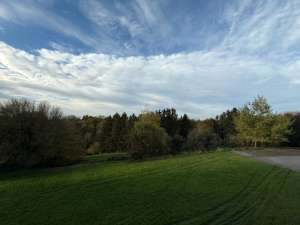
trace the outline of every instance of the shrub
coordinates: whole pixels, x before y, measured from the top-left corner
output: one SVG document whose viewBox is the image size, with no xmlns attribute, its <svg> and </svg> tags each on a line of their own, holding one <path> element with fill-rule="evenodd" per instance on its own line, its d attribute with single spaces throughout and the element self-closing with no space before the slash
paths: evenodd
<svg viewBox="0 0 300 225">
<path fill-rule="evenodd" d="M 98 154 L 99 152 L 99 144 L 100 143 L 96 142 L 94 143 L 86 150 L 86 154 L 91 155 Z"/>
<path fill-rule="evenodd" d="M 14 99 L 0 105 L 0 166 L 12 168 L 23 167 L 45 166 L 64 165 L 78 160 L 81 156 L 80 145 L 76 140 L 79 140 L 76 131 L 71 123 L 64 119 L 60 110 L 45 103 L 36 104 L 27 100 L 18 100 Z"/>
<path fill-rule="evenodd" d="M 170 153 L 173 154 L 177 154 L 181 152 L 183 147 L 184 141 L 185 141 L 183 137 L 177 134 L 175 134 L 171 141 L 171 146 Z"/>
<path fill-rule="evenodd" d="M 195 128 L 189 133 L 186 145 L 187 150 L 200 150 L 204 151 L 209 150 L 215 148 L 219 145 L 220 140 L 217 134 L 215 133 L 213 129 L 207 126 L 199 125 Z"/>
<path fill-rule="evenodd" d="M 138 159 L 146 157 L 156 156 L 168 153 L 169 151 L 169 144 L 170 140 L 165 130 L 154 123 L 149 121 L 140 121 L 135 123 L 130 135 L 130 153 L 133 158 Z"/>
</svg>

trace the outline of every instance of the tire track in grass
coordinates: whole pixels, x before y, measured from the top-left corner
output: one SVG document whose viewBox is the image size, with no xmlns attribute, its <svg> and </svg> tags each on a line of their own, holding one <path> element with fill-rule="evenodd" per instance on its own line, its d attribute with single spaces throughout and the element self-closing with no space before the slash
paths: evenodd
<svg viewBox="0 0 300 225">
<path fill-rule="evenodd" d="M 187 161 L 188 164 L 183 163 L 180 161 L 174 164 L 173 163 L 169 169 L 165 168 L 168 167 L 165 165 L 153 168 L 150 167 L 150 172 L 148 169 L 141 171 L 130 171 L 133 173 L 128 174 L 124 174 L 117 176 L 113 175 L 105 180 L 101 179 L 100 181 L 96 180 L 83 180 L 89 184 L 86 184 L 79 183 L 79 186 L 73 183 L 72 182 L 72 187 L 66 186 L 61 187 L 61 185 L 57 191 L 55 186 L 51 186 L 55 188 L 44 192 L 39 192 L 40 198 L 37 198 L 37 200 L 47 198 L 47 194 L 57 193 L 61 191 L 65 191 L 67 193 L 77 188 L 79 192 L 83 192 L 87 189 L 92 188 L 96 186 L 102 186 L 108 184 L 112 184 L 115 182 L 123 182 L 124 180 L 133 178 L 134 179 L 140 176 L 155 176 L 153 177 L 161 176 L 166 177 L 172 175 L 179 176 L 179 174 L 188 174 L 190 178 L 193 177 L 192 174 L 188 173 L 189 171 L 194 173 L 200 169 L 206 169 L 205 165 L 208 164 L 215 163 L 219 162 L 222 158 L 218 155 L 212 155 L 214 156 L 205 157 L 201 156 L 195 160 Z M 146 208 L 140 207 L 140 210 L 147 214 L 151 214 L 151 202 Z M 80 202 L 80 197 L 78 200 L 74 200 L 74 204 L 77 204 L 77 202 Z M 188 180 L 185 179 L 185 187 L 187 187 Z M 175 185 L 171 182 L 166 185 Z M 28 194 L 24 199 L 28 199 Z M 158 217 L 154 222 L 159 220 Z M 36 207 L 40 207 L 37 203 Z"/>
<path fill-rule="evenodd" d="M 250 193 L 242 199 L 241 204 L 238 204 L 233 211 L 232 208 L 229 212 L 229 215 L 225 215 L 227 216 L 219 219 L 221 220 L 214 221 L 214 224 L 231 225 L 235 224 L 237 221 L 239 225 L 240 223 L 241 225 L 240 220 L 243 218 L 247 218 L 251 213 L 254 208 L 257 208 L 257 202 L 254 200 L 261 196 L 265 197 L 266 196 L 268 192 L 268 188 L 273 181 L 274 177 L 275 175 L 275 177 L 279 175 L 281 171 L 276 169 L 277 170 L 271 174 L 260 186 L 256 188 Z"/>
<path fill-rule="evenodd" d="M 257 176 L 258 172 L 254 172 L 251 176 L 247 183 L 241 188 L 239 192 L 234 195 L 230 198 L 222 202 L 215 206 L 203 211 L 199 212 L 199 214 L 195 217 L 191 218 L 187 218 L 170 223 L 171 224 L 187 224 L 192 223 L 198 221 L 204 216 L 210 213 L 213 213 L 213 216 L 210 216 L 210 218 L 206 220 L 203 224 L 209 224 L 211 223 L 222 215 L 224 214 L 227 209 L 227 206 L 231 205 L 234 201 L 238 200 L 244 196 L 249 194 L 251 191 L 252 186 L 251 185 L 256 176 Z M 270 176 L 274 169 L 274 167 L 273 167 L 263 176 L 259 185 L 263 185 L 261 184 Z"/>
<path fill-rule="evenodd" d="M 242 187 L 240 192 L 239 192 L 231 198 L 226 200 L 222 202 L 217 205 L 205 210 L 198 213 L 197 216 L 192 217 L 187 217 L 173 222 L 168 225 L 174 224 L 181 225 L 185 224 L 189 224 L 195 222 L 199 220 L 204 216 L 210 213 L 215 213 L 214 216 L 214 217 L 224 213 L 222 209 L 224 207 L 231 201 L 238 197 L 242 192 L 246 190 L 247 185 L 248 187 L 248 182 L 243 188 Z M 212 220 L 208 219 L 210 220 L 206 220 L 206 223 L 209 222 L 213 221 L 213 218 Z M 221 212 L 218 212 L 219 211 Z"/>
<path fill-rule="evenodd" d="M 201 159 L 198 159 L 191 164 L 185 165 L 180 163 L 174 167 L 172 167 L 168 170 L 167 171 L 161 168 L 155 168 L 153 171 L 144 173 L 142 171 L 142 175 L 148 176 L 148 175 L 152 176 L 152 175 L 156 176 L 160 174 L 166 175 L 171 173 L 169 173 L 170 171 L 176 174 L 178 169 L 182 171 L 190 169 L 194 167 L 199 167 L 199 163 L 203 161 L 201 156 Z M 74 188 L 78 189 L 78 187 L 73 185 L 71 186 L 67 186 L 56 188 L 55 187 L 49 190 L 37 193 L 37 195 L 34 195 L 34 200 L 32 199 L 35 204 L 34 208 L 40 208 L 41 206 L 41 201 L 43 201 L 43 199 L 47 199 L 49 194 L 63 192 L 68 192 L 68 193 L 74 189 Z M 89 188 L 95 185 L 101 185 L 110 183 L 115 182 L 120 182 L 124 180 L 125 179 L 132 178 L 136 177 L 136 173 L 132 175 L 134 176 L 123 175 L 110 179 L 102 180 L 98 182 L 94 182 L 91 184 L 81 185 L 79 186 L 79 191 L 76 191 L 80 193 L 81 193 L 80 189 L 85 190 L 83 189 Z M 33 196 L 23 195 L 23 197 L 21 200 L 19 197 L 17 200 L 22 202 L 23 198 L 25 201 L 29 197 L 33 197 Z M 214 158 L 210 158 L 205 162 L 209 163 L 216 159 L 216 157 L 212 157 Z M 78 201 L 80 201 L 80 197 L 79 199 L 74 199 L 74 204 L 75 206 Z M 88 182 L 90 181 L 85 181 Z"/>
<path fill-rule="evenodd" d="M 182 167 L 177 169 L 180 171 L 174 171 L 175 179 L 182 181 L 181 177 L 183 176 L 181 175 L 185 175 L 184 183 L 180 182 L 173 181 L 166 184 L 165 188 L 168 188 L 168 186 L 176 190 L 181 190 L 175 194 L 179 197 L 185 197 L 185 191 L 183 191 L 188 189 L 187 183 L 188 183 L 190 179 L 193 179 L 195 172 L 202 168 L 200 167 L 207 164 L 216 163 L 220 161 L 220 158 L 217 156 L 215 156 L 204 162 L 201 160 L 197 161 L 197 165 L 196 165 L 192 167 L 188 167 L 184 168 L 185 170 L 182 169 Z M 148 214 L 151 214 L 151 210 L 145 210 L 144 206 L 141 210 L 143 210 L 143 213 L 139 214 L 143 216 L 143 217 Z M 157 225 L 161 219 L 158 215 L 153 221 Z M 150 202 L 150 205 L 146 206 L 146 208 L 152 209 L 153 208 Z M 183 187 L 178 189 L 178 185 L 174 187 L 174 184 L 181 184 L 179 185 Z M 166 196 L 166 201 L 170 200 L 167 198 L 170 196 Z M 165 173 L 162 175 L 166 175 Z"/>
<path fill-rule="evenodd" d="M 284 188 L 284 186 L 285 186 L 288 179 L 288 178 L 292 172 L 292 170 L 288 170 L 283 182 L 279 188 L 278 194 L 277 194 L 275 199 L 274 197 L 274 203 L 275 201 L 278 202 L 280 194 L 283 192 Z M 278 209 L 279 213 L 281 213 L 283 206 L 282 208 L 282 204 L 280 204 Z M 273 225 L 274 221 L 274 218 L 272 218 L 271 222 Z"/>
<path fill-rule="evenodd" d="M 195 176 L 195 173 L 198 172 L 201 167 L 193 167 L 195 168 L 191 168 L 190 172 L 189 170 L 188 173 L 187 178 L 183 184 L 183 188 L 178 189 L 181 191 L 177 194 L 177 195 L 182 197 L 186 197 L 186 193 L 185 192 L 187 189 L 188 191 L 188 186 L 189 180 L 193 180 Z M 213 162 L 217 164 L 221 159 L 219 157 L 215 157 L 217 158 L 213 161 L 207 161 L 207 163 L 212 163 Z M 203 194 L 199 193 L 197 196 L 192 199 L 196 199 L 199 198 L 199 194 L 202 196 L 204 196 Z M 203 164 L 202 160 L 200 165 L 206 165 L 204 164 Z M 168 224 L 174 224 L 174 222 L 172 222 Z M 174 186 L 174 183 L 171 183 L 172 186 Z M 184 191 L 181 190 L 186 190 Z M 179 188 L 175 188 L 177 189 Z M 166 200 L 168 200 L 167 198 Z"/>
<path fill-rule="evenodd" d="M 269 182 L 270 177 L 273 176 L 274 172 L 276 172 L 275 167 L 271 167 L 273 168 L 264 176 L 262 178 L 258 183 L 249 182 L 249 187 L 246 188 L 245 192 L 244 192 L 232 201 L 228 202 L 222 210 L 216 215 L 212 216 L 209 220 L 202 224 L 218 224 L 216 225 L 222 224 L 227 225 L 231 225 L 233 221 L 232 220 L 233 216 L 239 215 L 239 211 L 243 212 L 243 209 L 239 209 L 239 207 L 234 211 L 232 207 L 228 207 L 231 206 L 237 206 L 243 205 L 248 203 L 249 199 L 251 199 L 253 195 L 258 189 L 263 188 L 266 182 Z M 236 204 L 234 203 L 237 202 Z M 229 216 L 228 214 L 229 211 Z"/>
<path fill-rule="evenodd" d="M 259 193 L 258 194 L 254 193 L 257 199 L 258 198 L 263 197 L 263 202 L 259 205 L 259 210 L 255 210 L 255 212 L 261 213 L 266 211 L 264 209 L 267 203 L 269 210 L 272 206 L 273 208 L 275 207 L 273 203 L 275 203 L 274 194 L 277 195 L 276 194 L 280 192 L 286 181 L 289 172 L 284 174 L 284 178 L 282 179 L 281 180 L 282 174 L 281 175 L 282 170 L 278 169 L 277 173 L 273 174 L 273 177 L 269 177 L 269 182 L 265 183 L 262 190 L 261 191 L 257 190 L 256 192 L 259 191 Z M 253 209 L 257 209 L 257 202 L 250 199 L 250 205 L 247 199 L 245 202 L 243 208 L 237 211 L 233 212 L 228 216 L 218 223 L 219 224 L 227 225 L 240 224 L 246 224 L 250 221 L 248 217 L 251 213 Z M 276 181 L 279 180 L 279 184 L 274 183 L 274 179 L 276 183 Z M 241 221 L 244 217 L 247 220 Z M 279 179 L 275 178 L 279 176 Z M 269 187 L 273 188 L 271 189 L 267 188 Z"/>
<path fill-rule="evenodd" d="M 276 186 L 276 182 L 272 187 L 274 187 L 273 189 L 269 190 L 266 194 L 265 198 L 263 200 L 262 204 L 259 205 L 259 210 L 257 210 L 257 214 L 256 218 L 260 219 L 258 218 L 264 217 L 267 215 L 265 209 L 268 209 L 271 213 L 275 211 L 274 210 L 276 206 L 276 200 L 278 199 L 278 195 L 282 190 L 282 189 L 284 186 L 291 171 L 289 169 L 288 171 L 284 171 L 283 170 L 284 174 L 280 176 L 284 178 L 280 179 L 279 178 L 279 182 Z M 272 220 L 274 219 L 272 216 Z M 277 199 L 276 197 L 277 195 Z M 263 221 L 262 219 L 261 221 Z"/>
<path fill-rule="evenodd" d="M 160 167 L 161 172 L 153 174 L 153 173 L 149 174 L 145 174 L 151 176 L 153 175 L 157 177 L 157 176 L 161 176 L 165 177 L 169 175 L 170 176 L 174 175 L 179 178 L 183 174 L 191 174 L 190 171 L 195 171 L 199 169 L 199 166 L 214 162 L 215 163 L 219 161 L 219 157 L 214 155 L 212 158 L 211 156 L 205 160 L 204 162 L 202 156 L 200 159 L 194 160 L 193 159 L 193 164 L 188 164 L 188 166 L 184 165 L 186 164 L 181 164 L 181 163 L 172 168 L 169 168 L 166 172 L 165 168 L 163 171 Z M 152 201 L 147 204 L 147 205 L 143 204 L 143 207 L 138 208 L 141 209 L 137 213 L 139 218 L 146 218 L 146 215 L 151 214 L 152 214 L 153 207 L 153 203 Z M 117 224 L 128 224 L 127 222 L 131 220 L 128 218 L 118 222 Z M 174 182 L 170 182 L 166 184 L 165 188 L 167 188 L 167 186 L 171 186 L 174 187 Z M 157 217 L 152 221 L 154 222 L 160 220 L 160 219 L 161 218 Z M 155 208 L 155 211 L 157 211 L 157 208 Z M 153 193 L 148 193 L 151 194 L 155 194 Z M 168 200 L 167 198 L 166 201 Z"/>
<path fill-rule="evenodd" d="M 172 164 L 176 162 L 172 162 L 171 167 L 169 165 L 156 166 L 152 169 L 150 164 L 149 169 L 148 168 L 143 171 L 130 171 L 132 174 L 125 173 L 127 174 L 118 175 L 112 174 L 107 177 L 97 179 L 95 183 L 105 183 L 116 180 L 124 178 L 137 176 L 137 174 L 142 175 L 155 175 L 161 173 L 166 173 L 175 169 L 188 167 L 199 163 L 200 161 L 203 166 L 203 162 L 205 162 L 210 163 L 211 158 L 215 160 L 219 157 L 215 155 L 205 155 L 203 154 L 195 160 L 193 159 L 191 165 L 190 163 L 187 167 L 181 160 L 177 165 Z M 55 183 L 50 183 L 51 187 L 54 187 L 54 190 L 44 191 L 38 191 L 38 193 L 43 194 L 51 193 L 55 191 L 59 191 L 60 188 L 55 189 L 56 184 L 58 184 L 62 182 L 57 182 Z M 52 177 L 48 177 L 50 178 L 40 179 L 34 182 L 34 180 L 30 182 L 38 184 L 43 180 L 52 179 Z M 87 179 L 82 181 L 89 183 L 94 183 L 95 180 L 91 180 Z M 131 165 L 129 166 L 136 167 L 134 169 L 140 165 L 134 165 L 134 163 L 132 164 L 126 164 L 126 166 Z M 31 185 L 28 189 L 32 190 L 31 188 L 39 185 Z M 71 186 L 78 184 L 79 182 L 77 183 L 71 182 Z M 17 188 L 16 192 L 21 188 Z M 22 190 L 24 186 L 22 183 Z M 54 180 L 57 177 L 53 177 Z M 205 159 L 207 161 L 202 161 Z M 146 161 L 145 161 L 146 164 L 148 162 Z M 121 167 L 120 170 L 122 169 Z"/>
<path fill-rule="evenodd" d="M 259 219 L 259 218 L 266 213 L 266 209 L 270 209 L 270 208 L 275 205 L 270 205 L 272 198 L 278 193 L 278 189 L 281 188 L 282 184 L 284 181 L 284 179 L 282 179 L 282 172 L 279 168 L 278 170 L 278 174 L 275 175 L 271 181 L 267 184 L 266 185 L 263 191 L 262 191 L 257 195 L 257 199 L 259 199 L 252 204 L 256 209 L 253 215 L 253 218 L 256 218 L 255 221 L 263 221 Z M 280 182 L 277 184 L 278 180 Z M 249 218 L 247 222 L 249 222 Z"/>
<path fill-rule="evenodd" d="M 139 173 L 142 173 L 138 175 L 147 176 L 154 176 L 162 174 L 165 175 L 172 173 L 176 173 L 178 171 L 174 171 L 178 169 L 182 170 L 185 169 L 190 169 L 194 167 L 199 165 L 199 162 L 202 162 L 202 166 L 203 164 L 202 160 L 197 160 L 187 166 L 177 165 L 173 167 L 166 169 L 159 168 L 155 168 L 149 171 L 141 172 Z M 108 184 L 113 182 L 117 182 L 121 181 L 125 179 L 138 177 L 136 172 L 132 174 L 126 174 L 122 175 L 114 176 L 111 178 L 95 180 L 86 180 L 84 181 L 88 184 L 82 185 L 80 185 L 81 188 L 94 186 L 95 185 L 99 185 Z M 56 189 L 54 184 L 52 187 L 54 187 L 54 188 L 50 190 L 37 192 L 35 193 L 41 195 L 50 194 L 56 192 L 65 191 L 69 189 L 73 189 L 74 188 L 74 184 L 72 182 L 72 184 L 64 186 L 65 187 L 57 187 Z M 210 163 L 213 161 L 211 160 L 206 163 Z"/>
</svg>

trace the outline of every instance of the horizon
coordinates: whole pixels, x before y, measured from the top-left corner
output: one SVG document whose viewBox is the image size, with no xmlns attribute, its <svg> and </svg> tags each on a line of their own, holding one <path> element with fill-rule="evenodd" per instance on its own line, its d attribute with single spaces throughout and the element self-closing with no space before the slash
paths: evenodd
<svg viewBox="0 0 300 225">
<path fill-rule="evenodd" d="M 157 1 L 136 0 L 128 1 L 106 1 L 88 0 L 84 1 L 54 0 L 48 1 L 34 0 L 16 1 L 0 1 L 0 102 L 13 98 L 27 98 L 38 102 L 46 101 L 61 108 L 65 115 L 105 115 L 124 112 L 137 114 L 146 109 L 152 111 L 164 108 L 175 108 L 179 114 L 186 113 L 190 118 L 201 119 L 213 117 L 233 107 L 239 108 L 259 95 L 266 97 L 276 112 L 299 112 L 300 58 L 300 2 L 296 0 L 280 1 L 237 1 L 173 1 L 169 0 Z"/>
</svg>

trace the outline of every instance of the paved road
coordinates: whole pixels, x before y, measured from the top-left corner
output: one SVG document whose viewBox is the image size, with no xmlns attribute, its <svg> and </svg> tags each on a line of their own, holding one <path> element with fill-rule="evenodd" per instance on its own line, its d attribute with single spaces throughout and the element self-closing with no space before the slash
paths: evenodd
<svg viewBox="0 0 300 225">
<path fill-rule="evenodd" d="M 234 152 L 244 156 L 252 157 L 260 161 L 261 161 L 275 165 L 277 165 L 294 170 L 299 171 L 300 171 L 300 155 L 294 154 L 296 155 L 276 155 L 276 153 L 273 154 L 275 155 L 271 155 L 270 156 L 269 151 L 267 156 L 258 156 L 255 152 L 247 151 L 248 152 L 240 151 L 234 151 Z"/>
</svg>

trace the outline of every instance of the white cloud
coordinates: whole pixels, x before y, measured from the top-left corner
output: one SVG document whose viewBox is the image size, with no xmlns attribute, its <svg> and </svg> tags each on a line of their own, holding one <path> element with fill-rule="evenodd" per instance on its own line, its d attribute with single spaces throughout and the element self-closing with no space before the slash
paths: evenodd
<svg viewBox="0 0 300 225">
<path fill-rule="evenodd" d="M 179 111 L 188 113 L 194 117 L 206 117 L 215 115 L 230 107 L 240 105 L 257 94 L 263 94 L 270 98 L 272 102 L 280 101 L 293 95 L 293 90 L 299 87 L 296 84 L 300 77 L 292 76 L 300 70 L 298 61 L 291 63 L 284 68 L 269 61 L 240 55 L 233 55 L 228 52 L 196 52 L 184 54 L 162 55 L 147 57 L 117 57 L 101 54 L 83 54 L 77 55 L 44 49 L 39 50 L 34 54 L 16 49 L 2 42 L 0 46 L 0 77 L 1 93 L 11 97 L 16 96 L 30 97 L 39 100 L 48 100 L 62 107 L 68 113 L 83 114 L 87 113 L 96 114 L 105 114 L 117 111 L 138 112 L 146 106 L 151 109 L 157 109 L 163 107 L 176 107 Z M 276 92 L 276 88 L 282 90 L 284 86 L 292 89 L 289 93 L 284 94 L 280 91 Z M 279 110 L 281 105 L 275 105 Z"/>
<path fill-rule="evenodd" d="M 39 100 L 48 100 L 64 108 L 67 113 L 86 114 L 107 114 L 117 111 L 138 112 L 144 108 L 155 109 L 163 107 L 176 107 L 179 111 L 188 113 L 194 117 L 206 117 L 215 115 L 230 107 L 242 105 L 258 94 L 266 95 L 277 111 L 296 110 L 299 102 L 300 66 L 300 56 L 298 52 L 300 45 L 300 2 L 295 0 L 285 1 L 236 1 L 236 5 L 230 4 L 226 9 L 223 16 L 228 26 L 221 41 L 207 50 L 167 55 L 117 57 L 112 55 L 91 53 L 83 54 L 74 54 L 63 46 L 53 42 L 49 45 L 56 50 L 40 49 L 33 52 L 26 52 L 0 42 L 0 99 L 16 96 L 30 97 Z M 131 36 L 146 44 L 157 47 L 156 42 L 165 45 L 177 40 L 173 32 L 180 28 L 172 26 L 157 2 L 139 0 L 128 5 L 114 4 L 115 10 L 109 9 L 97 1 L 90 0 L 81 2 L 83 14 L 99 27 L 108 30 L 97 30 L 102 50 L 121 49 L 120 43 L 110 37 L 116 35 L 115 26 L 120 26 L 128 30 Z M 28 6 L 19 1 L 12 1 L 7 4 L 0 3 L 0 18 L 17 23 L 24 21 L 35 23 L 41 26 L 44 22 L 52 29 L 76 38 L 89 45 L 99 46 L 98 42 L 61 17 L 56 17 L 41 6 L 34 4 Z M 139 46 L 134 45 L 140 42 L 121 43 L 127 48 L 139 51 Z M 190 39 L 201 43 L 197 36 Z M 43 15 L 47 15 L 44 20 L 38 20 Z M 150 33 L 152 27 L 154 32 Z"/>
</svg>

